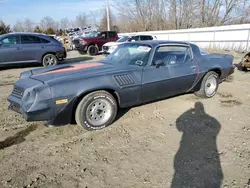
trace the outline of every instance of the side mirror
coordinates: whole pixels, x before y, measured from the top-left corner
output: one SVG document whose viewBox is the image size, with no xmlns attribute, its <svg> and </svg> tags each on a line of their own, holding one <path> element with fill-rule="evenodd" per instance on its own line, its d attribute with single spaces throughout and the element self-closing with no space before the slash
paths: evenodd
<svg viewBox="0 0 250 188">
<path fill-rule="evenodd" d="M 164 65 L 164 61 L 162 60 L 158 60 L 155 62 L 156 68 L 157 68 L 163 65 Z"/>
<path fill-rule="evenodd" d="M 135 42 L 134 38 L 132 41 L 131 39 L 131 42 Z"/>
<path fill-rule="evenodd" d="M 0 47 L 2 45 L 2 41 L 0 41 Z"/>
</svg>

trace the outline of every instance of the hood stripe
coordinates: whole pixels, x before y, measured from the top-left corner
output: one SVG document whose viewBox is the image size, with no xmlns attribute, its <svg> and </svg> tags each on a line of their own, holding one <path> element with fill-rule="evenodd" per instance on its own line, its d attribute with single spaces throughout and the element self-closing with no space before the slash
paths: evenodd
<svg viewBox="0 0 250 188">
<path fill-rule="evenodd" d="M 53 73 L 66 72 L 71 71 L 84 69 L 94 67 L 100 66 L 105 64 L 99 63 L 87 63 L 85 64 L 79 64 L 71 65 L 71 67 L 63 68 L 59 69 L 46 72 L 38 74 L 36 76 L 49 74 Z"/>
</svg>

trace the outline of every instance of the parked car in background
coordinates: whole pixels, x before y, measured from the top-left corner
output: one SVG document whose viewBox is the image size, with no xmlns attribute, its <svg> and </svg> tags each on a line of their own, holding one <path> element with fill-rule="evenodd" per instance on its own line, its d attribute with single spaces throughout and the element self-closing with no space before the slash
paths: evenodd
<svg viewBox="0 0 250 188">
<path fill-rule="evenodd" d="M 53 37 L 44 34 L 36 33 L 25 33 L 19 32 L 21 33 L 11 33 L 0 35 L 0 66 L 11 65 L 9 64 L 35 63 L 39 63 L 45 66 L 50 66 L 58 64 L 58 61 L 63 59 L 67 57 L 67 53 L 62 43 L 57 40 Z"/>
<path fill-rule="evenodd" d="M 73 43 L 75 47 L 81 54 L 83 53 L 87 53 L 90 55 L 97 55 L 102 49 L 103 44 L 107 43 L 108 42 L 116 41 L 118 39 L 118 35 L 117 32 L 113 31 L 103 31 L 99 33 L 92 33 L 83 37 L 79 37 L 73 40 Z"/>
<path fill-rule="evenodd" d="M 103 45 L 102 49 L 102 53 L 105 54 L 109 54 L 113 52 L 118 46 L 118 45 L 123 43 L 125 42 L 142 41 L 149 40 L 153 40 L 158 39 L 154 36 L 150 35 L 131 35 L 127 36 L 124 36 L 120 37 L 117 41 L 113 42 L 108 42 Z"/>
<path fill-rule="evenodd" d="M 248 53 L 243 56 L 245 57 L 243 57 L 238 65 L 238 69 L 244 71 L 248 71 L 246 70 L 250 69 L 250 52 L 248 52 Z"/>
<path fill-rule="evenodd" d="M 14 85 L 13 92 L 7 97 L 10 104 L 9 108 L 21 114 L 28 121 L 48 121 L 48 125 L 63 125 L 71 123 L 72 119 L 76 120 L 77 124 L 88 130 L 94 130 L 101 129 L 108 126 L 116 119 L 117 113 L 119 108 L 126 108 L 135 106 L 181 94 L 193 92 L 198 96 L 202 98 L 210 98 L 215 95 L 219 86 L 229 75 L 234 73 L 233 56 L 224 54 L 209 54 L 203 55 L 198 46 L 190 43 L 173 41 L 156 41 L 151 41 L 129 42 L 119 45 L 113 53 L 103 60 L 95 62 L 84 62 L 67 65 L 58 65 L 57 67 L 36 69 L 27 71 L 21 73 L 20 78 Z"/>
</svg>

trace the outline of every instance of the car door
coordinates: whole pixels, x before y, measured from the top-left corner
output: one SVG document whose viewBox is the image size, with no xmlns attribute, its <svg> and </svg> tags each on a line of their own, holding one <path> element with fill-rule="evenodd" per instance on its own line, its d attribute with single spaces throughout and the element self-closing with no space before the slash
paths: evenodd
<svg viewBox="0 0 250 188">
<path fill-rule="evenodd" d="M 22 54 L 20 44 L 20 36 L 18 35 L 11 35 L 4 37 L 0 42 L 0 63 L 3 64 L 13 63 L 17 63 L 21 61 L 21 56 Z"/>
<path fill-rule="evenodd" d="M 109 34 L 108 35 L 107 42 L 115 42 L 117 40 L 116 33 L 117 32 L 113 32 L 111 31 L 107 33 Z"/>
<path fill-rule="evenodd" d="M 98 46 L 99 50 L 101 50 L 103 45 L 108 42 L 108 32 L 101 32 L 99 36 L 97 41 L 96 42 Z"/>
<path fill-rule="evenodd" d="M 22 57 L 23 61 L 30 62 L 37 62 L 37 57 L 44 53 L 44 45 L 41 44 L 41 40 L 38 36 L 28 35 L 21 35 L 21 43 L 22 47 L 23 55 Z"/>
<path fill-rule="evenodd" d="M 181 45 L 177 46 L 171 45 L 173 46 L 165 46 L 165 50 L 169 51 L 168 55 L 165 59 L 166 65 L 168 67 L 170 79 L 172 80 L 173 85 L 172 90 L 174 94 L 181 94 L 189 91 L 193 85 L 195 81 L 198 74 L 198 65 L 194 62 L 192 51 L 190 46 L 185 46 Z M 176 60 L 171 62 L 167 58 L 172 57 Z"/>
<path fill-rule="evenodd" d="M 179 49 L 178 46 L 172 46 L 166 45 L 168 46 L 161 46 L 157 48 L 154 54 L 150 65 L 144 68 L 144 71 L 142 79 L 141 100 L 143 102 L 147 102 L 167 97 L 176 95 L 187 91 L 193 84 L 195 80 L 197 73 L 197 68 L 194 63 L 191 59 L 190 54 L 186 55 L 186 49 Z M 186 60 L 180 58 L 190 58 Z M 176 49 L 172 47 L 178 47 Z M 183 64 L 182 59 L 184 62 Z M 177 62 L 180 61 L 181 63 Z"/>
</svg>

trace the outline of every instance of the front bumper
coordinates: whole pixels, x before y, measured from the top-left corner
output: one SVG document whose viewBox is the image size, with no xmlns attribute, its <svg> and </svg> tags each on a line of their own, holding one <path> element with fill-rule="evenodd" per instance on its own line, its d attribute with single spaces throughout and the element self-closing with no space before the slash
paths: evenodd
<svg viewBox="0 0 250 188">
<path fill-rule="evenodd" d="M 53 116 L 53 112 L 47 103 L 42 104 L 42 103 L 37 104 L 36 109 L 32 110 L 27 110 L 24 108 L 23 101 L 11 95 L 9 95 L 7 100 L 10 104 L 8 107 L 8 109 L 16 112 L 22 115 L 23 118 L 27 121 L 46 121 L 50 120 Z"/>
<path fill-rule="evenodd" d="M 52 98 L 52 94 L 48 86 L 38 88 L 31 100 L 28 100 L 27 93 L 26 89 L 17 91 L 15 84 L 14 89 L 7 99 L 10 104 L 8 107 L 8 109 L 20 114 L 27 122 L 36 121 L 46 121 L 50 124 L 55 126 L 64 125 L 71 123 L 72 117 L 73 106 L 76 98 L 73 96 L 64 97 L 62 96 L 58 98 Z M 56 105 L 56 101 L 66 97 L 69 101 L 65 103 L 57 104 Z M 25 79 L 27 84 L 29 79 Z"/>
<path fill-rule="evenodd" d="M 82 51 L 86 52 L 87 50 L 87 46 L 86 45 L 78 44 L 76 45 L 75 46 L 76 50 L 81 51 Z"/>
</svg>

